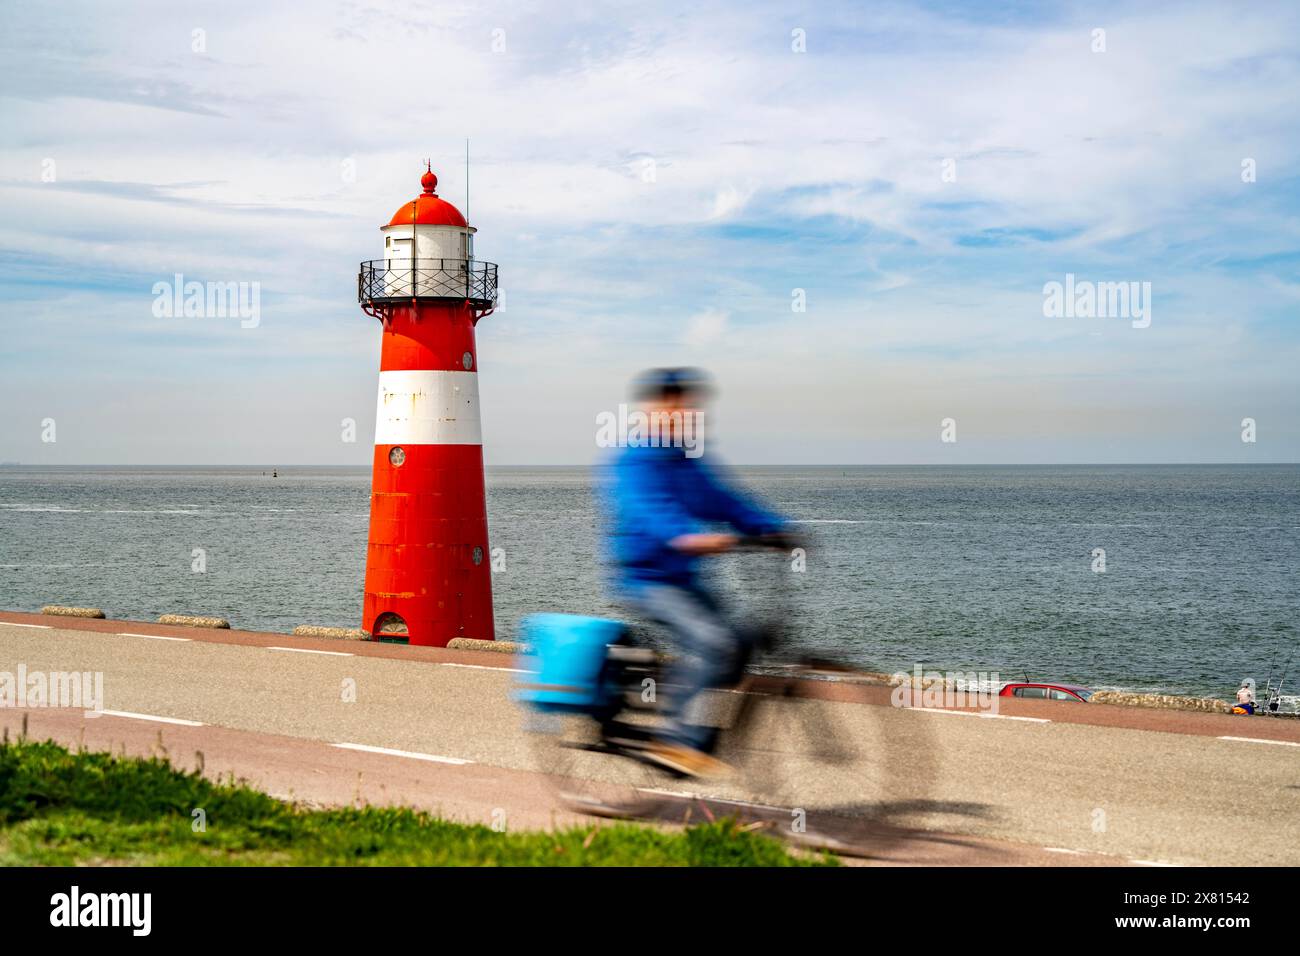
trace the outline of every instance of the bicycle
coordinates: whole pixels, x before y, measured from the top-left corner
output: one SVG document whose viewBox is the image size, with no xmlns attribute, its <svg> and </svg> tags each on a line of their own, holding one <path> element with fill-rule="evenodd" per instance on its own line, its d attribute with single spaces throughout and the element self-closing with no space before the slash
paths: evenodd
<svg viewBox="0 0 1300 956">
<path fill-rule="evenodd" d="M 852 704 L 854 684 L 874 682 L 849 664 L 795 646 L 783 575 L 762 620 L 750 627 L 750 660 L 741 662 L 730 687 L 709 692 L 708 723 L 715 728 L 713 754 L 738 771 L 730 780 L 689 781 L 647 758 L 646 747 L 654 739 L 665 660 L 648 633 L 618 620 L 561 614 L 534 614 L 523 621 L 523 639 L 532 652 L 515 695 L 528 709 L 537 763 L 569 810 L 599 817 L 679 822 L 730 816 L 748 827 L 761 828 L 799 844 L 851 854 L 889 842 L 892 817 L 900 808 L 898 784 L 923 779 L 915 754 L 905 752 L 885 728 L 889 708 Z M 742 539 L 739 554 L 785 555 L 765 539 Z M 847 789 L 857 802 L 843 803 Z"/>
</svg>

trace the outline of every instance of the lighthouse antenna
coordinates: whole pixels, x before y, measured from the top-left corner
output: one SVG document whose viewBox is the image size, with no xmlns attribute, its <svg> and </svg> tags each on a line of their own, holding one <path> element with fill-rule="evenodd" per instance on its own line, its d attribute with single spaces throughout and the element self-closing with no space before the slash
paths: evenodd
<svg viewBox="0 0 1300 956">
<path fill-rule="evenodd" d="M 466 149 L 465 164 L 466 168 L 465 181 L 465 188 L 466 192 L 465 203 L 465 217 L 468 224 L 470 217 L 470 203 L 469 180 L 469 139 L 466 137 Z"/>
</svg>

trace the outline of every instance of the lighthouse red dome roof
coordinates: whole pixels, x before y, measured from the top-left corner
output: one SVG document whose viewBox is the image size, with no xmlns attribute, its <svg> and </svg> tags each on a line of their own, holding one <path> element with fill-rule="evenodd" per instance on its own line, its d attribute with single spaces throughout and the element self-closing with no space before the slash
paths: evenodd
<svg viewBox="0 0 1300 956">
<path fill-rule="evenodd" d="M 437 177 L 428 167 L 421 178 L 422 193 L 413 200 L 402 205 L 393 216 L 388 225 L 446 225 L 463 227 L 467 226 L 467 222 L 457 208 L 436 195 Z"/>
</svg>

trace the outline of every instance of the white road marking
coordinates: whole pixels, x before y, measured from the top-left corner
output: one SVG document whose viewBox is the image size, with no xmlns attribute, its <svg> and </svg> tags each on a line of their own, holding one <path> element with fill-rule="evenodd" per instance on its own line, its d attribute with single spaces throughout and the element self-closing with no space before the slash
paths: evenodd
<svg viewBox="0 0 1300 956">
<path fill-rule="evenodd" d="M 352 743 L 336 743 L 331 746 L 342 749 L 380 754 L 454 765 L 462 765 L 473 764 L 472 760 L 428 754 Z"/>
<path fill-rule="evenodd" d="M 297 648 L 277 646 L 270 646 L 266 648 L 272 650 L 333 656 L 344 656 L 349 657 L 354 656 L 351 652 L 346 652 L 330 651 L 302 648 Z"/>
<path fill-rule="evenodd" d="M 447 662 L 439 662 L 439 666 L 448 667 L 456 667 L 470 669 L 482 669 L 515 673 L 529 673 L 527 669 L 504 667 L 499 667 L 487 665 L 478 665 Z"/>
<path fill-rule="evenodd" d="M 204 726 L 201 722 L 182 719 L 128 712 L 124 712 L 109 710 L 104 710 L 99 713 L 110 716 L 158 722 L 193 727 Z"/>
<path fill-rule="evenodd" d="M 1268 739 L 1233 736 L 1221 736 L 1216 739 L 1228 741 L 1246 742 L 1267 744 L 1300 747 L 1300 743 L 1289 741 L 1284 741 Z"/>
<path fill-rule="evenodd" d="M 53 629 L 52 625 L 31 624 L 27 623 L 7 622 L 0 622 L 9 626 L 42 629 Z"/>
<path fill-rule="evenodd" d="M 1084 851 L 1069 848 L 1051 847 L 1043 847 L 1044 851 L 1049 852 L 1071 855 L 1083 855 Z"/>
<path fill-rule="evenodd" d="M 926 713 L 976 717 L 990 719 L 1007 719 L 1035 723 L 1051 723 L 1050 719 L 998 714 L 976 711 L 968 711 L 929 707 L 908 707 L 909 710 Z"/>
<path fill-rule="evenodd" d="M 181 642 L 191 642 L 189 638 L 154 635 L 131 632 L 117 632 L 117 636 L 126 636 L 144 638 L 164 641 Z"/>
<path fill-rule="evenodd" d="M 1130 859 L 1129 862 L 1135 865 L 1154 867 L 1179 867 L 1181 864 L 1161 861 L 1150 861 L 1146 860 Z"/>
</svg>

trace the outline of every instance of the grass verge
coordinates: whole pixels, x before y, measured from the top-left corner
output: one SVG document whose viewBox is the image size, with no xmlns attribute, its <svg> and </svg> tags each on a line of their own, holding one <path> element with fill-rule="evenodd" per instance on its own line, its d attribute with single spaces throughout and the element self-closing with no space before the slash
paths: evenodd
<svg viewBox="0 0 1300 956">
<path fill-rule="evenodd" d="M 310 809 L 276 799 L 237 782 L 216 783 L 196 773 L 179 771 L 162 758 L 147 759 L 71 751 L 55 743 L 19 741 L 0 744 L 0 865 L 167 865 L 702 866 L 786 866 L 834 864 L 833 858 L 795 854 L 779 841 L 723 821 L 670 831 L 630 824 L 572 828 L 559 831 L 497 832 L 486 826 L 452 823 L 412 809 L 378 807 Z"/>
</svg>

